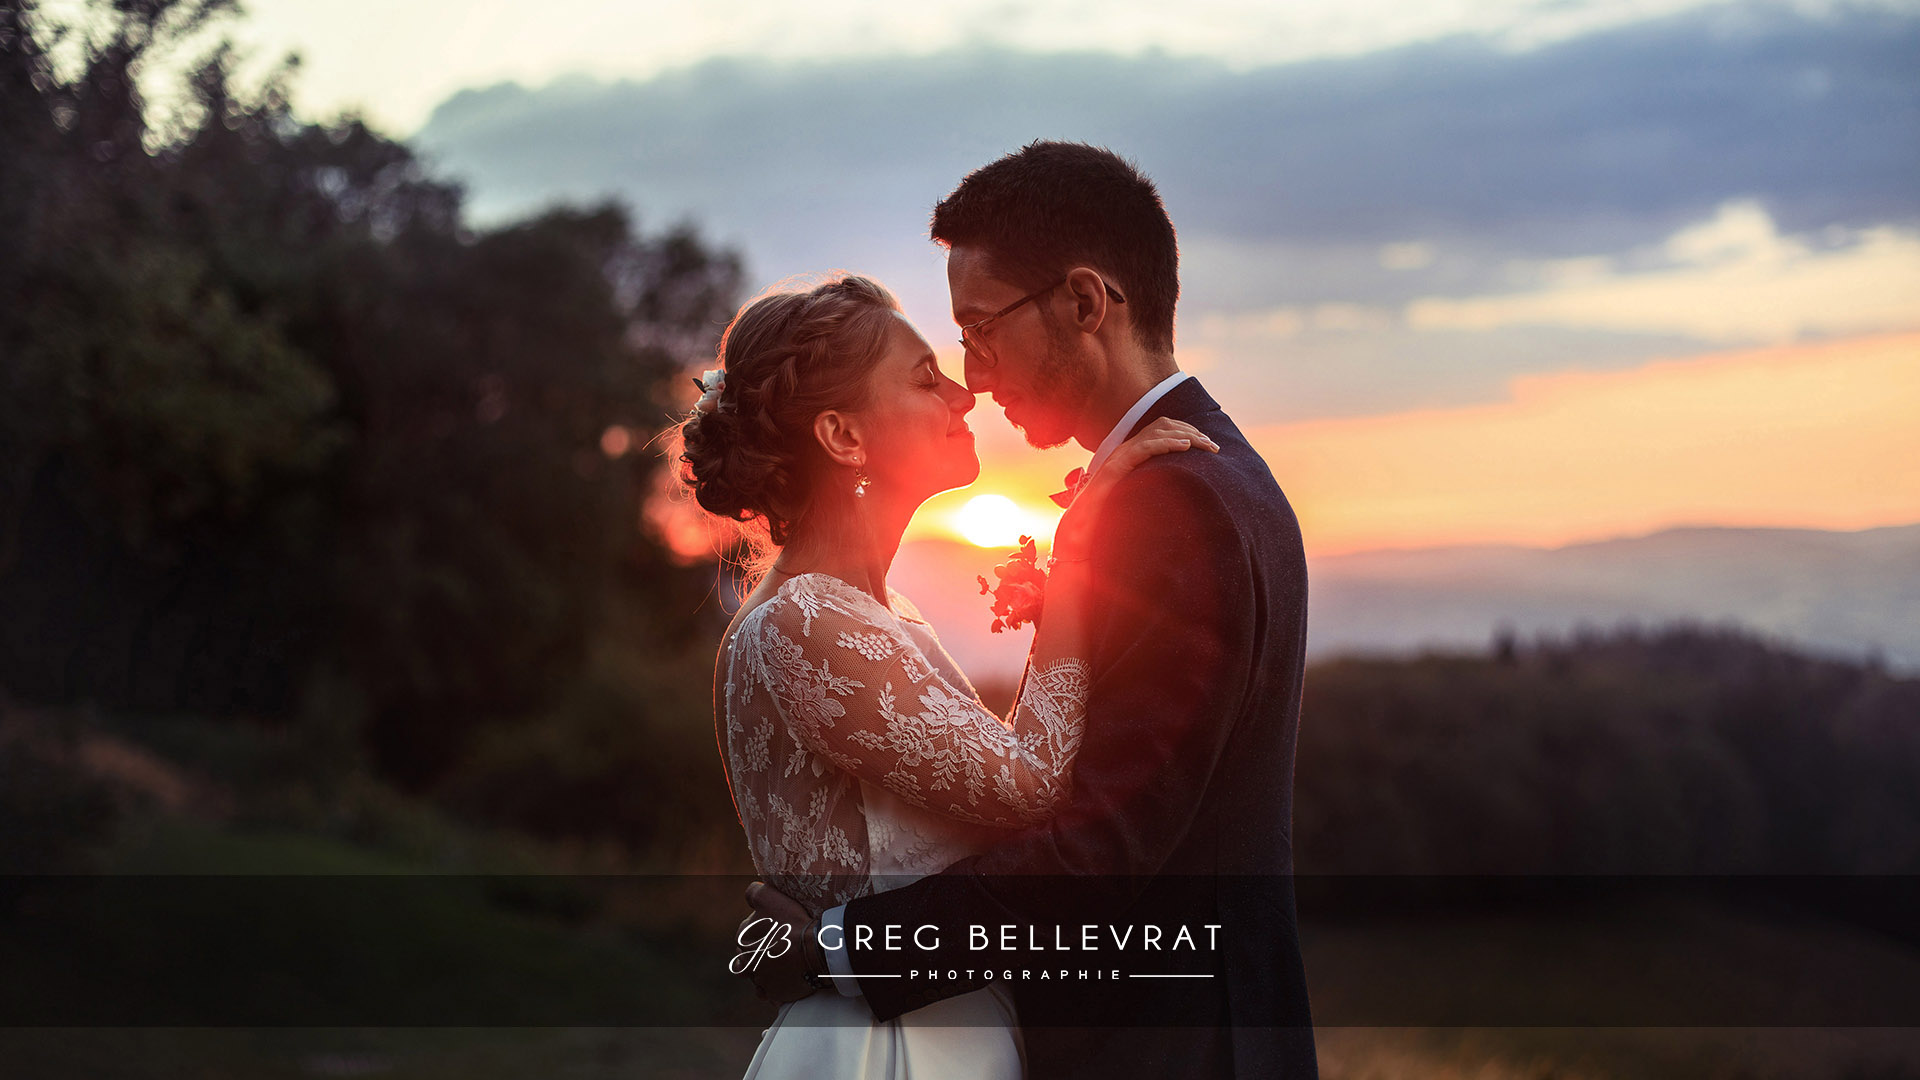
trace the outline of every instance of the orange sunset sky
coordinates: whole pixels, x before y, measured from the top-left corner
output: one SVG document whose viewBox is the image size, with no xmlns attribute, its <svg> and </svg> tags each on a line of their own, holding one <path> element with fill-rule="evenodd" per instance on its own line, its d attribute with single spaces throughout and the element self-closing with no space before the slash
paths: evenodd
<svg viewBox="0 0 1920 1080">
<path fill-rule="evenodd" d="M 1308 0 L 1288 5 L 1112 0 L 1094 20 L 976 0 L 895 6 L 857 38 L 823 32 L 825 9 L 753 2 L 710 10 L 565 0 L 529 23 L 501 5 L 411 4 L 376 42 L 349 33 L 333 2 L 282 0 L 251 21 L 260 55 L 302 50 L 302 109 L 361 108 L 466 187 L 474 224 L 501 223 L 558 203 L 620 200 L 648 230 L 683 221 L 741 256 L 743 295 L 837 267 L 881 279 L 954 376 L 960 373 L 941 252 L 926 236 L 929 211 L 968 172 L 1033 139 L 1083 140 L 1116 149 L 1153 178 L 1179 234 L 1181 282 L 1175 350 L 1264 454 L 1299 516 L 1310 555 L 1487 542 L 1555 546 L 1693 525 L 1859 528 L 1920 522 L 1920 86 L 1911 61 L 1920 26 L 1917 3 L 1780 5 L 1767 0 L 1532 0 L 1464 5 L 1416 0 Z M 1049 529 L 1057 511 L 1046 497 L 1087 450 L 1031 451 L 983 399 L 972 417 L 985 470 L 977 484 L 926 505 L 908 539 L 967 538 L 995 548 Z M 697 513 L 671 529 L 689 555 L 713 549 Z M 608 451 L 639 447 L 623 430 Z"/>
<path fill-rule="evenodd" d="M 1515 378 L 1506 401 L 1463 407 L 1247 427 L 1295 507 L 1311 554 L 1477 542 L 1513 542 L 1551 546 L 1681 525 L 1710 524 L 1854 529 L 1920 521 L 1920 334 L 1908 333 L 1726 352 L 1658 361 L 1624 371 L 1559 373 Z M 1044 535 L 1059 513 L 1046 498 L 1065 471 L 1088 456 L 1077 448 L 1038 452 L 983 436 L 983 476 L 973 487 L 935 497 L 920 513 L 909 536 L 963 538 L 968 501 L 986 493 L 1006 495 L 1027 515 L 1021 524 Z M 1005 425 L 985 400 L 975 411 L 975 430 Z"/>
</svg>

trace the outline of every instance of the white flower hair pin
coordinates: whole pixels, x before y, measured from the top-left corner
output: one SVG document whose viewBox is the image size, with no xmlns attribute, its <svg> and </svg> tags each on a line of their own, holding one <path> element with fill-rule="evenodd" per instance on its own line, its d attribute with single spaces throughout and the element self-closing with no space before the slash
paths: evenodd
<svg viewBox="0 0 1920 1080">
<path fill-rule="evenodd" d="M 702 391 L 702 396 L 694 406 L 694 410 L 703 415 L 711 414 L 717 406 L 719 398 L 725 384 L 725 372 L 722 368 L 703 372 L 702 377 L 692 380 Z"/>
</svg>

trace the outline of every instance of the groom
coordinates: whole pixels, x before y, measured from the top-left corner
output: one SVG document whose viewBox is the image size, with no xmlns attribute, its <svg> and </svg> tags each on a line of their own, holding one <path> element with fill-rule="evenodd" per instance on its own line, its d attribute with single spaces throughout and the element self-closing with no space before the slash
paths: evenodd
<svg viewBox="0 0 1920 1080">
<path fill-rule="evenodd" d="M 803 996 L 811 983 L 861 995 L 881 1021 L 983 985 L 983 970 L 1025 965 L 1082 977 L 1040 983 L 1011 970 L 1030 1077 L 1317 1077 L 1292 886 L 1292 787 L 1306 636 L 1307 576 L 1298 522 L 1269 469 L 1213 398 L 1173 361 L 1173 328 L 1178 289 L 1176 235 L 1152 182 L 1110 151 L 1077 143 L 1035 142 L 972 173 L 933 211 L 932 238 L 946 247 L 953 316 L 962 328 L 968 389 L 990 394 L 1033 446 L 1050 448 L 1072 438 L 1093 452 L 1090 476 L 1130 434 L 1161 416 L 1188 421 L 1218 443 L 1221 451 L 1156 456 L 1116 486 L 1092 542 L 1091 687 L 1071 790 L 1051 819 L 908 886 L 856 899 L 820 921 L 843 929 L 761 965 L 754 980 L 775 1001 Z M 1172 953 L 1006 954 L 968 952 L 969 926 L 1041 926 L 1040 938 L 1078 942 L 1082 926 L 1172 933 L 1176 923 L 1212 937 L 1211 948 Z M 806 915 L 784 895 L 756 882 L 748 898 L 758 913 L 806 927 Z M 890 926 L 909 936 L 925 925 L 946 950 L 934 957 L 881 945 Z M 1083 970 L 1132 966 L 1117 980 L 1087 984 Z"/>
</svg>

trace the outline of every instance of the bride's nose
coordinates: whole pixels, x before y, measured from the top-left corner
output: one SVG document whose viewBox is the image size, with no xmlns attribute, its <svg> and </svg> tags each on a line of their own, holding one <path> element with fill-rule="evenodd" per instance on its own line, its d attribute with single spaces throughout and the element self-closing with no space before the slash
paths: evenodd
<svg viewBox="0 0 1920 1080">
<path fill-rule="evenodd" d="M 947 378 L 948 403 L 951 409 L 958 415 L 963 416 L 974 408 L 977 402 L 975 393 L 950 378 Z"/>
</svg>

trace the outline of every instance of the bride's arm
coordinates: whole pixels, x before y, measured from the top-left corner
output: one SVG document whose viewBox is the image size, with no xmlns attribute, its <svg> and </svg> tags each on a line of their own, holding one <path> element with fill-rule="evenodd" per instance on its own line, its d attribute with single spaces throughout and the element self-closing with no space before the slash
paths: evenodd
<svg viewBox="0 0 1920 1080">
<path fill-rule="evenodd" d="M 1056 537 L 1056 563 L 1049 577 L 1046 609 L 1013 712 L 1003 722 L 972 695 L 949 684 L 904 633 L 873 618 L 864 600 L 835 598 L 838 587 L 770 601 L 759 631 L 758 677 L 770 690 L 787 729 L 800 745 L 847 771 L 929 811 L 984 825 L 1019 827 L 1043 821 L 1064 792 L 1080 737 L 1090 672 L 1086 663 L 1088 567 L 1084 554 L 1101 506 L 1118 480 L 1150 457 L 1198 446 L 1217 451 L 1217 446 L 1190 425 L 1162 419 L 1122 445 L 1079 497 Z"/>
<path fill-rule="evenodd" d="M 941 676 L 913 641 L 869 612 L 866 601 L 839 594 L 853 586 L 805 587 L 769 602 L 753 651 L 756 677 L 770 692 L 785 729 L 799 745 L 846 771 L 930 811 L 980 824 L 1015 828 L 1043 819 L 1057 798 L 1077 743 L 1077 725 L 1087 686 L 1085 664 L 1064 657 L 1031 683 L 1009 724 Z M 1068 723 L 1073 725 L 1071 743 L 1062 736 Z"/>
</svg>

